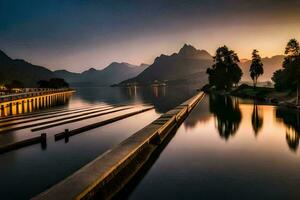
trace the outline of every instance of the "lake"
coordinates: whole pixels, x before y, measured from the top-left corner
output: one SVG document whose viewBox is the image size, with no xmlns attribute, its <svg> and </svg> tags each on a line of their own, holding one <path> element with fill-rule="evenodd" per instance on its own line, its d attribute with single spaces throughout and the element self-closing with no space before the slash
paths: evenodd
<svg viewBox="0 0 300 200">
<path fill-rule="evenodd" d="M 196 86 L 180 86 L 176 87 L 115 88 L 107 87 L 81 88 L 76 88 L 76 93 L 66 105 L 40 111 L 44 116 L 29 116 L 30 122 L 25 122 L 29 119 L 16 119 L 9 123 L 16 123 L 12 127 L 32 125 L 34 127 L 24 128 L 0 135 L 0 141 L 14 141 L 19 138 L 38 135 L 42 133 L 47 133 L 47 146 L 43 147 L 39 144 L 30 146 L 2 154 L 0 154 L 0 175 L 1 179 L 0 188 L 1 198 L 6 199 L 27 199 L 34 196 L 43 191 L 67 177 L 83 166 L 122 141 L 134 133 L 158 118 L 160 114 L 178 105 L 196 93 Z M 64 131 L 67 128 L 71 130 L 79 127 L 108 119 L 113 117 L 131 112 L 145 107 L 154 105 L 154 109 L 116 122 L 111 124 L 88 131 L 69 138 L 68 140 L 64 140 L 54 141 L 54 134 Z M 90 116 L 90 112 L 100 113 L 107 109 L 110 111 L 116 110 L 123 105 L 129 107 L 128 109 L 72 123 L 56 126 L 57 122 L 65 122 L 64 117 L 68 116 L 76 119 L 86 115 Z M 41 127 L 33 125 L 41 122 L 50 122 L 45 125 L 55 125 L 55 126 L 38 131 L 32 132 L 32 128 Z M 63 109 L 68 111 L 57 111 L 58 113 L 48 115 L 46 120 L 44 115 L 59 109 Z M 87 111 L 86 108 L 93 109 L 92 111 Z M 54 118 L 48 119 L 49 116 Z"/>
<path fill-rule="evenodd" d="M 300 183 L 300 175 L 297 171 L 300 167 L 299 152 L 299 126 L 300 114 L 290 110 L 279 109 L 274 106 L 255 103 L 251 100 L 242 100 L 237 98 L 213 95 L 207 96 L 196 107 L 170 140 L 132 182 L 121 192 L 122 198 L 137 199 L 260 199 L 297 199 L 300 194 L 298 187 Z M 96 107 L 100 109 L 116 105 L 129 106 L 127 110 L 49 128 L 40 131 L 32 132 L 31 127 L 11 132 L 11 141 L 15 138 L 30 134 L 47 133 L 47 146 L 34 145 L 0 155 L 0 175 L 1 179 L 0 190 L 3 199 L 28 199 L 43 191 L 67 177 L 95 158 L 119 143 L 157 118 L 163 113 L 178 105 L 195 94 L 197 86 L 180 86 L 176 87 L 115 88 L 107 87 L 83 88 L 76 88 L 77 92 L 67 104 L 58 108 L 71 110 L 77 108 Z M 67 140 L 55 141 L 53 135 L 67 128 L 72 129 L 93 123 L 151 105 L 155 109 L 71 137 Z M 84 116 L 90 111 L 79 112 Z M 48 120 L 37 117 L 39 121 Z M 58 121 L 61 117 L 55 117 Z"/>
<path fill-rule="evenodd" d="M 173 138 L 149 168 L 141 174 L 139 180 L 135 180 L 122 194 L 130 199 L 298 199 L 300 194 L 299 186 L 300 180 L 299 138 L 300 128 L 300 114 L 293 111 L 279 109 L 273 106 L 255 104 L 250 100 L 242 100 L 236 98 L 212 95 L 207 97 L 194 109 L 190 115 L 180 127 Z"/>
</svg>

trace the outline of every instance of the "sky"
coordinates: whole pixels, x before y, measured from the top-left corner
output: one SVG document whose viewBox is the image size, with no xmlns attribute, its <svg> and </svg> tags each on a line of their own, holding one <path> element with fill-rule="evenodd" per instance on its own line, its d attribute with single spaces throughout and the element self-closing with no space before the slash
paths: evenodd
<svg viewBox="0 0 300 200">
<path fill-rule="evenodd" d="M 6 52 L 11 58 L 21 58 L 32 63 L 45 66 L 52 70 L 65 69 L 76 72 L 80 72 L 92 67 L 99 69 L 104 68 L 112 62 L 126 62 L 138 65 L 142 63 L 151 64 L 156 57 L 162 54 L 171 54 L 178 51 L 185 43 L 191 44 L 199 49 L 204 49 L 213 54 L 218 47 L 225 45 L 237 52 L 240 58 L 250 58 L 253 48 L 258 49 L 263 57 L 283 54 L 285 46 L 290 38 L 300 39 L 300 0 L 262 0 L 256 1 L 252 0 L 0 0 L 0 49 Z"/>
</svg>

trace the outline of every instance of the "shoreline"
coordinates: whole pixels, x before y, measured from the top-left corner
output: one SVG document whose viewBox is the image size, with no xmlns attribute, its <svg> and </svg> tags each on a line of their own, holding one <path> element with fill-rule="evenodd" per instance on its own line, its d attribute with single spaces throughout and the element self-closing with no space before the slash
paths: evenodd
<svg viewBox="0 0 300 200">
<path fill-rule="evenodd" d="M 259 87 L 255 88 L 251 86 L 244 86 L 242 85 L 238 87 L 231 91 L 223 91 L 211 90 L 202 89 L 205 93 L 210 94 L 224 95 L 228 95 L 241 98 L 242 99 L 250 99 L 256 101 L 260 103 L 264 103 L 284 108 L 292 109 L 296 111 L 300 111 L 300 105 L 296 105 L 296 104 L 292 102 L 295 97 L 290 94 L 290 92 L 279 92 L 272 88 Z"/>
</svg>

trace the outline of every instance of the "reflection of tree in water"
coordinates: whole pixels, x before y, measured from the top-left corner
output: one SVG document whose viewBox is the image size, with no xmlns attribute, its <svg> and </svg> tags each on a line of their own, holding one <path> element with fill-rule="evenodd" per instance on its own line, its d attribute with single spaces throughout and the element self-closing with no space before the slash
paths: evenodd
<svg viewBox="0 0 300 200">
<path fill-rule="evenodd" d="M 286 136 L 286 140 L 289 147 L 292 151 L 296 151 L 299 145 L 299 133 L 294 129 L 290 127 L 287 127 Z"/>
<path fill-rule="evenodd" d="M 286 140 L 290 150 L 295 152 L 298 149 L 300 137 L 300 113 L 290 110 L 285 110 L 278 108 L 277 108 L 276 112 L 276 116 L 277 118 L 282 120 L 287 127 L 286 128 Z"/>
<path fill-rule="evenodd" d="M 242 116 L 239 107 L 238 99 L 227 96 L 215 95 L 210 95 L 210 110 L 214 115 L 216 119 L 216 128 L 217 128 L 220 135 L 220 136 L 226 140 L 231 136 L 233 136 L 236 132 L 237 131 L 241 121 Z"/>
<path fill-rule="evenodd" d="M 211 116 L 211 114 L 209 110 L 209 100 L 208 96 L 205 96 L 202 100 L 193 110 L 188 117 L 184 122 L 184 126 L 187 128 L 193 128 L 199 123 L 204 123 L 210 120 Z"/>
<path fill-rule="evenodd" d="M 261 112 L 257 104 L 255 103 L 254 103 L 252 115 L 252 125 L 255 136 L 257 136 L 262 127 L 263 123 L 263 118 L 261 114 Z"/>
</svg>

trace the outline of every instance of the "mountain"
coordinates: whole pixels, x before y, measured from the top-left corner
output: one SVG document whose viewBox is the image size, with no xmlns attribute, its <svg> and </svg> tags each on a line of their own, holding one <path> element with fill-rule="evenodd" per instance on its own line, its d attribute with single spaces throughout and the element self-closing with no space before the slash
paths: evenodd
<svg viewBox="0 0 300 200">
<path fill-rule="evenodd" d="M 88 70 L 81 73 L 76 73 L 70 72 L 66 70 L 62 70 L 52 71 L 44 67 L 35 65 L 32 64 L 20 59 L 13 59 L 8 56 L 2 51 L 0 49 L 0 84 L 3 83 L 9 82 L 13 80 L 18 80 L 22 82 L 25 87 L 36 87 L 39 80 L 48 80 L 51 78 L 62 78 L 66 80 L 71 86 L 77 85 L 77 86 L 81 85 L 94 86 L 111 85 L 136 76 L 149 66 L 146 64 L 142 64 L 139 66 L 132 65 L 127 63 L 122 63 L 112 62 L 109 66 L 102 70 L 98 70 L 91 68 Z"/>
<path fill-rule="evenodd" d="M 94 68 L 91 68 L 81 73 L 75 73 L 69 72 L 65 70 L 59 70 L 54 72 L 54 74 L 58 77 L 63 78 L 69 83 L 74 86 L 98 86 L 111 85 L 136 76 L 148 67 L 148 65 L 146 64 L 141 64 L 140 66 L 130 65 L 132 64 L 122 62 L 122 63 L 113 62 L 108 66 L 102 70 L 98 70 Z"/>
<path fill-rule="evenodd" d="M 72 83 L 76 82 L 76 80 L 78 80 L 80 76 L 80 73 L 68 72 L 70 71 L 64 70 L 56 70 L 58 71 L 54 71 L 55 76 L 61 78 L 65 79 L 69 84 Z"/>
<path fill-rule="evenodd" d="M 272 76 L 275 71 L 281 68 L 282 68 L 282 64 L 284 59 L 284 56 L 282 55 L 278 55 L 268 58 L 269 57 L 263 58 L 262 57 L 262 61 L 264 65 L 264 73 L 263 75 L 259 77 L 259 81 L 270 81 Z M 243 71 L 243 80 L 246 81 L 250 81 L 251 79 L 249 72 L 250 67 L 251 63 L 251 60 L 245 59 L 243 59 L 239 64 Z"/>
<path fill-rule="evenodd" d="M 165 55 L 161 55 L 155 59 L 154 63 L 137 76 L 135 78 L 129 79 L 120 83 L 120 85 L 137 84 L 145 85 L 154 83 L 155 82 L 165 82 L 169 84 L 188 83 L 200 83 L 204 84 L 207 80 L 206 69 L 213 64 L 213 59 L 211 55 L 207 51 L 203 50 L 198 50 L 192 46 L 185 44 L 179 51 L 178 53 L 175 53 L 169 56 Z"/>
<path fill-rule="evenodd" d="M 0 49 L 0 83 L 10 82 L 10 81 L 14 80 L 18 80 L 22 82 L 26 87 L 36 87 L 36 85 L 37 81 L 42 80 L 47 80 L 54 77 L 54 76 L 53 72 L 44 67 L 35 65 L 32 64 L 20 59 L 13 59 L 8 56 L 2 51 Z"/>
<path fill-rule="evenodd" d="M 213 58 L 206 50 L 199 50 L 190 45 L 185 44 L 178 52 L 171 55 L 162 55 L 156 58 L 152 65 L 142 64 L 139 66 L 133 65 L 126 63 L 120 63 L 114 62 L 102 70 L 99 70 L 92 68 L 81 73 L 75 73 L 64 70 L 52 71 L 44 67 L 32 64 L 20 59 L 12 59 L 0 50 L 0 84 L 14 80 L 19 80 L 27 87 L 35 87 L 38 80 L 47 80 L 56 77 L 65 79 L 71 86 L 80 86 L 84 85 L 89 86 L 95 86 L 110 85 L 120 83 L 120 85 L 135 84 L 151 84 L 155 82 L 165 82 L 169 84 L 197 83 L 198 84 L 207 82 L 207 78 L 206 69 L 213 64 Z M 269 58 L 263 58 L 262 61 L 264 65 L 264 73 L 259 79 L 259 81 L 266 81 L 270 80 L 273 74 L 277 69 L 281 68 L 284 57 L 283 55 L 279 55 Z M 246 59 L 242 59 L 239 64 L 244 72 L 243 80 L 247 81 L 251 80 L 249 73 L 249 68 L 251 64 L 251 60 Z"/>
</svg>

